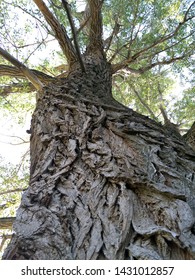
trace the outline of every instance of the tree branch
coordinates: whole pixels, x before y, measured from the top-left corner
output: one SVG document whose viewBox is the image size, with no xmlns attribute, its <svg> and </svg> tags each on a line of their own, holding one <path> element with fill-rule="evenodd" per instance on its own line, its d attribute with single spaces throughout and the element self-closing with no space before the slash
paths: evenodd
<svg viewBox="0 0 195 280">
<path fill-rule="evenodd" d="M 115 19 L 115 24 L 111 34 L 104 42 L 105 52 L 107 53 L 111 45 L 112 41 L 114 37 L 115 36 L 119 33 L 120 29 L 120 24 L 118 22 L 118 18 Z"/>
<path fill-rule="evenodd" d="M 0 218 L 0 229 L 12 229 L 13 222 L 15 221 L 15 217 L 7 217 L 5 218 Z"/>
<path fill-rule="evenodd" d="M 99 55 L 104 57 L 103 43 L 102 34 L 103 31 L 102 22 L 101 8 L 102 9 L 103 0 L 88 0 L 88 3 L 90 12 L 89 27 L 90 25 L 89 32 L 89 44 L 87 48 L 87 52 L 90 53 L 96 53 Z"/>
<path fill-rule="evenodd" d="M 154 120 L 158 120 L 157 119 L 155 115 L 151 109 L 150 108 L 141 97 L 140 93 L 137 91 L 133 85 L 131 85 L 131 86 L 133 90 L 133 91 L 139 100 L 141 104 L 145 107 L 151 116 Z"/>
<path fill-rule="evenodd" d="M 28 78 L 33 85 L 37 90 L 41 90 L 43 88 L 43 84 L 41 82 L 34 73 L 23 64 L 11 55 L 5 50 L 1 48 L 0 49 L 0 55 L 1 55 L 7 60 L 19 69 L 20 73 L 21 71 L 25 77 Z"/>
<path fill-rule="evenodd" d="M 16 189 L 9 190 L 2 192 L 0 192 L 0 195 L 3 195 L 17 192 L 22 192 L 26 190 L 27 189 L 22 188 L 18 188 Z"/>
<path fill-rule="evenodd" d="M 151 69 L 157 66 L 162 65 L 167 65 L 172 64 L 172 63 L 177 61 L 180 60 L 185 59 L 183 58 L 187 57 L 187 54 L 183 54 L 185 55 L 182 55 L 178 57 L 173 57 L 167 60 L 163 59 L 165 60 L 154 62 L 156 63 L 151 63 L 151 64 L 147 66 L 142 68 L 142 67 L 138 69 L 139 73 L 142 74 Z"/>
<path fill-rule="evenodd" d="M 6 65 L 1 64 L 0 67 L 0 76 L 8 76 L 18 78 L 22 78 L 26 79 L 27 78 L 25 74 L 18 68 L 12 66 Z M 30 69 L 29 70 L 30 72 L 38 78 L 41 82 L 46 84 L 54 80 L 55 78 L 52 77 L 38 70 Z"/>
<path fill-rule="evenodd" d="M 132 56 L 129 57 L 125 59 L 119 63 L 113 65 L 113 73 L 127 66 L 131 63 L 136 61 L 142 54 L 147 52 L 149 50 L 154 48 L 171 39 L 178 34 L 178 33 L 181 28 L 187 21 L 192 20 L 195 16 L 187 17 L 189 13 L 191 8 L 195 3 L 195 0 L 189 7 L 185 13 L 183 19 L 177 26 L 173 31 L 163 37 L 160 38 L 147 47 L 144 48 L 139 51 Z M 166 49 L 170 49 L 172 46 L 172 45 L 168 48 Z M 193 34 L 192 32 L 191 36 Z M 171 61 L 170 63 L 172 63 Z"/>
<path fill-rule="evenodd" d="M 195 3 L 195 0 L 194 3 L 193 1 L 187 10 L 184 16 L 184 20 L 183 21 L 185 22 L 195 17 L 195 16 L 193 16 L 189 18 L 187 18 L 188 14 L 189 14 L 190 10 Z"/>
<path fill-rule="evenodd" d="M 1 97 L 5 97 L 9 95 L 11 93 L 15 93 L 19 92 L 19 93 L 23 92 L 27 93 L 35 91 L 35 90 L 34 86 L 30 83 L 22 84 L 24 83 L 14 83 L 4 86 L 0 86 L 0 95 Z"/>
<path fill-rule="evenodd" d="M 90 18 L 90 15 L 86 15 L 86 19 L 85 17 L 84 20 L 80 22 L 80 26 L 76 32 L 77 36 L 80 32 L 81 31 L 84 29 L 84 26 L 85 28 Z"/>
<path fill-rule="evenodd" d="M 66 30 L 58 21 L 54 16 L 51 11 L 50 11 L 42 0 L 33 0 L 43 15 L 45 19 L 52 29 L 55 35 L 55 36 L 59 43 L 63 52 L 67 59 L 69 66 L 73 65 L 77 60 L 77 56 L 73 45 L 72 45 L 71 41 L 68 36 Z"/>
<path fill-rule="evenodd" d="M 163 107 L 161 103 L 159 107 L 159 108 L 163 117 L 164 121 L 164 123 L 165 125 L 169 123 L 171 123 L 171 122 L 168 117 L 166 111 Z"/>
<path fill-rule="evenodd" d="M 35 16 L 35 15 L 32 11 L 32 13 L 30 12 L 26 9 L 19 5 L 15 3 L 14 2 L 15 7 L 16 7 L 20 9 L 24 12 L 29 15 L 33 18 L 40 24 L 42 28 L 45 28 L 46 32 L 47 33 L 53 36 L 54 36 L 54 35 L 48 27 L 43 23 L 42 18 Z"/>
<path fill-rule="evenodd" d="M 6 241 L 6 240 L 11 239 L 12 235 L 13 234 L 5 234 L 7 235 L 3 235 L 1 239 L 2 239 L 0 246 L 0 252 L 1 252 Z"/>
<path fill-rule="evenodd" d="M 126 68 L 131 70 L 133 72 L 137 74 L 142 74 L 151 69 L 159 65 L 168 65 L 179 60 L 181 60 L 188 56 L 189 55 L 185 54 L 183 55 L 182 55 L 178 57 L 173 57 L 167 60 L 163 59 L 165 60 L 154 62 L 155 63 L 150 63 L 149 65 L 145 67 L 141 67 L 137 69 L 128 68 L 127 66 L 120 67 L 120 63 L 118 64 L 112 65 L 112 72 L 113 74 L 120 70 L 124 68 L 126 69 Z"/>
<path fill-rule="evenodd" d="M 81 67 L 82 72 L 84 72 L 85 74 L 86 70 L 85 72 L 85 67 L 83 62 L 80 50 L 77 39 L 76 29 L 73 21 L 72 17 L 67 1 L 63 0 L 62 0 L 62 4 L 67 14 L 67 16 L 69 21 L 73 36 L 73 39 L 75 47 L 77 54 L 78 59 Z"/>
</svg>

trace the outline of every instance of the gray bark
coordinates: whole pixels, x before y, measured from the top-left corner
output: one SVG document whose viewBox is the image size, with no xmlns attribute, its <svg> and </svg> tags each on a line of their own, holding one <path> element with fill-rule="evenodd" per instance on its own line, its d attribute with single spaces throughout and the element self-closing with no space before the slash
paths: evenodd
<svg viewBox="0 0 195 280">
<path fill-rule="evenodd" d="M 154 259 L 158 260 L 167 259 L 195 259 L 195 161 L 195 153 L 179 135 L 175 135 L 170 131 L 163 128 L 160 124 L 125 107 L 115 101 L 111 95 L 111 71 L 108 63 L 87 58 L 85 62 L 86 74 L 76 69 L 65 79 L 52 84 L 45 88 L 37 103 L 37 106 L 32 118 L 31 133 L 31 163 L 29 188 L 24 192 L 14 225 L 15 234 L 4 254 L 4 259 L 131 259 Z"/>
</svg>

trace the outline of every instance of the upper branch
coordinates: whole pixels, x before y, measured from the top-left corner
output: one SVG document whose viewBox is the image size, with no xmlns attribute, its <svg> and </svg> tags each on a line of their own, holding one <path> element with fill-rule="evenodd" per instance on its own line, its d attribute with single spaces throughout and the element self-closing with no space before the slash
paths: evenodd
<svg viewBox="0 0 195 280">
<path fill-rule="evenodd" d="M 83 72 L 85 72 L 85 68 L 84 63 L 83 63 L 81 54 L 79 46 L 77 39 L 77 35 L 76 30 L 72 17 L 67 1 L 63 0 L 62 0 L 62 4 L 67 14 L 68 19 L 69 21 L 73 36 L 73 39 L 76 51 L 80 65 Z"/>
<path fill-rule="evenodd" d="M 101 8 L 102 9 L 103 0 L 88 0 L 89 9 L 90 13 L 89 24 L 89 44 L 87 48 L 87 51 L 90 53 L 96 53 L 102 56 L 104 56 L 103 46 L 102 31 L 103 33 L 102 20 Z"/>
<path fill-rule="evenodd" d="M 70 66 L 74 64 L 77 60 L 77 56 L 73 45 L 72 45 L 71 41 L 68 36 L 66 30 L 58 21 L 42 0 L 33 0 L 38 7 L 39 9 L 42 13 L 45 19 L 52 29 L 55 35 L 55 36 L 59 43 L 63 52 L 67 59 L 68 63 Z"/>
<path fill-rule="evenodd" d="M 24 76 L 30 80 L 30 81 L 34 86 L 37 90 L 41 90 L 43 88 L 43 84 L 42 83 L 33 72 L 29 69 L 23 64 L 11 55 L 5 50 L 1 48 L 0 49 L 0 55 L 1 55 L 7 60 L 13 64 L 13 65 L 17 67 L 20 72 L 23 73 L 23 77 Z"/>
</svg>

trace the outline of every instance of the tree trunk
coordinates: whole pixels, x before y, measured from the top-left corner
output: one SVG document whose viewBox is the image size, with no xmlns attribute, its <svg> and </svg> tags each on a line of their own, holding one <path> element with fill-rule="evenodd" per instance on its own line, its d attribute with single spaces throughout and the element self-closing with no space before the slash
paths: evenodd
<svg viewBox="0 0 195 280">
<path fill-rule="evenodd" d="M 159 124 L 125 107 L 114 100 L 111 95 L 111 67 L 103 60 L 86 57 L 85 61 L 86 73 L 82 73 L 76 66 L 67 78 L 45 87 L 38 101 L 37 106 L 32 118 L 31 131 L 31 157 L 30 180 L 29 188 L 24 192 L 14 225 L 15 234 L 4 254 L 4 259 L 119 259 L 195 259 L 195 228 L 194 224 L 195 210 L 195 162 L 195 154 L 182 138 L 167 131 Z"/>
</svg>

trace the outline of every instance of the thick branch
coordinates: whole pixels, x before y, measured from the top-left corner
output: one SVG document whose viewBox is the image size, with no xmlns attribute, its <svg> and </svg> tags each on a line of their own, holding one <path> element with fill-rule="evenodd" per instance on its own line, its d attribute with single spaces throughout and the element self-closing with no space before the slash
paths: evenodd
<svg viewBox="0 0 195 280">
<path fill-rule="evenodd" d="M 161 103 L 159 107 L 164 120 L 164 123 L 165 125 L 171 122 L 168 117 L 166 112 L 162 105 Z"/>
<path fill-rule="evenodd" d="M 120 29 L 120 24 L 118 22 L 118 18 L 115 19 L 115 24 L 111 34 L 104 42 L 105 51 L 106 53 L 109 49 L 111 45 L 112 41 L 114 37 L 115 36 L 119 33 Z"/>
<path fill-rule="evenodd" d="M 103 31 L 102 24 L 102 19 L 101 10 L 103 2 L 103 0 L 88 0 L 88 3 L 90 12 L 89 27 L 90 25 L 89 32 L 89 44 L 87 50 L 90 53 L 96 53 L 100 55 L 104 56 L 103 48 L 102 31 Z"/>
<path fill-rule="evenodd" d="M 78 58 L 82 71 L 83 72 L 85 72 L 85 68 L 82 58 L 80 50 L 77 39 L 76 29 L 73 21 L 72 17 L 67 1 L 63 0 L 62 1 L 62 3 L 65 10 L 67 14 L 68 19 L 69 21 L 73 36 L 73 39 L 74 43 Z"/>
<path fill-rule="evenodd" d="M 30 82 L 26 84 L 20 83 L 14 83 L 4 86 L 0 86 L 0 95 L 1 97 L 5 97 L 9 95 L 11 93 L 15 93 L 19 92 L 19 93 L 23 92 L 27 93 L 35 91 L 35 89 L 33 85 Z"/>
<path fill-rule="evenodd" d="M 23 64 L 11 55 L 5 50 L 1 48 L 0 49 L 0 55 L 1 55 L 7 60 L 15 66 L 17 67 L 20 72 L 22 72 L 25 77 L 28 78 L 33 85 L 37 90 L 41 90 L 43 88 L 43 84 L 42 83 L 33 72 L 29 69 Z"/>
<path fill-rule="evenodd" d="M 0 65 L 0 76 L 8 76 L 18 78 L 25 78 L 26 80 L 26 75 L 19 69 L 15 67 L 7 65 Z M 46 84 L 54 80 L 54 78 L 38 70 L 30 69 L 29 70 L 30 72 L 38 78 L 41 82 Z"/>
<path fill-rule="evenodd" d="M 15 219 L 15 217 L 9 217 L 5 218 L 0 218 L 0 229 L 11 229 L 12 227 L 12 225 Z"/>
<path fill-rule="evenodd" d="M 70 66 L 76 62 L 77 60 L 77 56 L 74 48 L 69 38 L 65 29 L 58 21 L 54 16 L 51 11 L 50 11 L 42 0 L 33 0 L 43 15 L 45 19 L 52 29 L 55 35 L 55 36 L 59 43 L 63 52 L 67 59 L 68 63 Z"/>
</svg>

